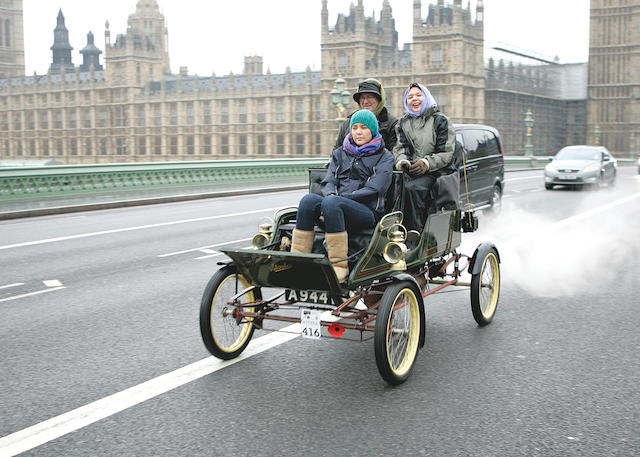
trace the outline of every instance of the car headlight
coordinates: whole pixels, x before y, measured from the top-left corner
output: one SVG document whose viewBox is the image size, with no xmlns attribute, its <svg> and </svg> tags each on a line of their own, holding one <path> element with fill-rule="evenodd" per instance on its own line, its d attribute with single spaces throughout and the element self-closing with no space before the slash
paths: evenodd
<svg viewBox="0 0 640 457">
<path fill-rule="evenodd" d="M 404 243 L 406 239 L 406 229 L 398 224 L 391 227 L 388 233 L 389 242 L 385 246 L 383 252 L 383 257 L 387 262 L 391 264 L 391 270 L 406 270 L 405 254 L 408 249 Z"/>
<path fill-rule="evenodd" d="M 260 224 L 259 229 L 259 233 L 254 236 L 252 240 L 252 245 L 254 249 L 261 249 L 268 245 L 271 238 L 272 232 L 272 223 L 268 222 Z"/>
<path fill-rule="evenodd" d="M 552 173 L 558 172 L 557 171 L 554 165 L 550 164 L 549 164 L 545 166 L 545 171 Z"/>
<path fill-rule="evenodd" d="M 589 165 L 587 166 L 580 171 L 583 173 L 589 173 L 598 172 L 600 168 L 598 165 Z"/>
</svg>

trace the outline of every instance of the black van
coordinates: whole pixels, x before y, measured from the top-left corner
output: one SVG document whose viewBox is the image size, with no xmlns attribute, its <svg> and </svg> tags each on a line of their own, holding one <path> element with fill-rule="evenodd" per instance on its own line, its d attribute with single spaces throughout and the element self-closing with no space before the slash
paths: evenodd
<svg viewBox="0 0 640 457">
<path fill-rule="evenodd" d="M 459 167 L 460 181 L 460 207 L 464 209 L 471 208 L 476 210 L 480 209 L 493 212 L 499 211 L 504 187 L 504 152 L 498 131 L 494 128 L 485 125 L 469 124 L 454 124 L 456 139 L 456 148 L 462 148 L 464 155 L 464 163 Z"/>
</svg>

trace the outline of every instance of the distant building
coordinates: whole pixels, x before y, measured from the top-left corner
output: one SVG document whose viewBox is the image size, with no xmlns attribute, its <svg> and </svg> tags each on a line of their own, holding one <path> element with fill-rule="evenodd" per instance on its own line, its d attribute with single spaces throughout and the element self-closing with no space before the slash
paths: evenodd
<svg viewBox="0 0 640 457">
<path fill-rule="evenodd" d="M 4 78 L 16 76 L 22 76 L 25 74 L 24 51 L 23 10 L 23 4 L 22 0 L 0 0 L 0 78 Z"/>
<path fill-rule="evenodd" d="M 483 59 L 484 10 L 482 0 L 478 0 L 475 12 L 463 7 L 461 0 L 446 4 L 441 0 L 423 9 L 421 0 L 413 0 L 413 42 L 400 47 L 389 1 L 385 0 L 378 18 L 365 16 L 362 0 L 351 6 L 348 14 L 339 14 L 335 25 L 328 25 L 328 0 L 321 0 L 321 70 L 273 74 L 263 71 L 262 56 L 245 56 L 243 74 L 191 76 L 185 66 L 172 75 L 167 47 L 168 31 L 156 0 L 138 0 L 135 12 L 129 16 L 127 31 L 112 38 L 108 22 L 105 27 L 104 69 L 100 62 L 102 51 L 95 46 L 92 32 L 80 52 L 83 62 L 75 68 L 62 11 L 58 14 L 54 35 L 51 67 L 47 75 L 24 76 L 24 53 L 22 37 L 22 1 L 0 0 L 0 5 L 13 5 L 0 11 L 16 24 L 19 16 L 20 33 L 8 41 L 13 57 L 22 56 L 21 66 L 10 67 L 0 60 L 0 109 L 0 159 L 57 160 L 72 163 L 224 159 L 274 157 L 329 156 L 338 129 L 337 113 L 329 98 L 336 79 L 341 76 L 352 94 L 361 79 L 374 76 L 382 81 L 387 93 L 387 106 L 394 115 L 401 116 L 403 90 L 415 80 L 428 86 L 442 109 L 456 123 L 489 123 L 501 130 L 507 154 L 522 154 L 525 141 L 523 117 L 529 108 L 534 116 L 534 152 L 547 153 L 571 143 L 587 141 L 587 63 L 566 65 L 530 59 L 525 65 Z M 352 100 L 348 111 L 357 108 Z"/>
<path fill-rule="evenodd" d="M 639 153 L 640 131 L 640 0 L 591 0 L 588 93 L 588 115 L 587 126 L 589 143 L 599 143 L 620 154 Z"/>
<path fill-rule="evenodd" d="M 587 63 L 569 64 L 562 65 L 530 56 L 518 56 L 528 64 L 516 63 L 507 59 L 515 56 L 508 52 L 502 52 L 505 58 L 497 61 L 489 59 L 486 71 L 485 112 L 485 122 L 497 128 L 500 132 L 506 154 L 522 154 L 526 140 L 525 114 L 530 110 L 534 119 L 532 134 L 533 149 L 537 155 L 552 154 L 565 145 L 586 143 L 586 103 Z"/>
</svg>

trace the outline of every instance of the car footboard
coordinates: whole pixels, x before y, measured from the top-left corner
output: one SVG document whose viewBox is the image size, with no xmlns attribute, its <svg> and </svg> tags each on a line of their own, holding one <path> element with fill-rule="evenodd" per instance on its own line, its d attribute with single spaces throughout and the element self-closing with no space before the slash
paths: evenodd
<svg viewBox="0 0 640 457">
<path fill-rule="evenodd" d="M 265 287 L 329 291 L 336 294 L 340 294 L 344 292 L 337 279 L 330 261 L 326 256 L 319 254 L 303 254 L 280 251 L 245 249 L 221 249 L 219 250 L 231 258 L 238 269 L 250 283 L 257 286 Z"/>
</svg>

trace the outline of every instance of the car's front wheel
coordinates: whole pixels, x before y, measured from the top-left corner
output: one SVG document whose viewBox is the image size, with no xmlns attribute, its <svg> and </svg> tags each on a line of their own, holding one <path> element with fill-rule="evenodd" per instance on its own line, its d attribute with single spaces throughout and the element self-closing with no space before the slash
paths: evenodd
<svg viewBox="0 0 640 457">
<path fill-rule="evenodd" d="M 201 335 L 205 346 L 211 354 L 220 359 L 227 360 L 235 358 L 242 353 L 249 343 L 255 330 L 252 319 L 239 317 L 238 310 L 243 309 L 247 311 L 255 311 L 255 307 L 247 307 L 245 303 L 251 303 L 261 298 L 261 292 L 259 288 L 250 291 L 240 297 L 237 302 L 240 306 L 236 306 L 231 300 L 250 285 L 243 275 L 239 273 L 234 265 L 227 265 L 216 272 L 208 282 L 202 297 L 200 311 L 200 325 Z"/>
<path fill-rule="evenodd" d="M 416 285 L 408 281 L 402 281 L 391 285 L 386 288 L 380 302 L 375 323 L 374 344 L 376 363 L 382 378 L 393 386 L 403 383 L 409 376 L 413 368 L 417 356 L 420 343 L 422 301 L 422 297 Z"/>
</svg>

